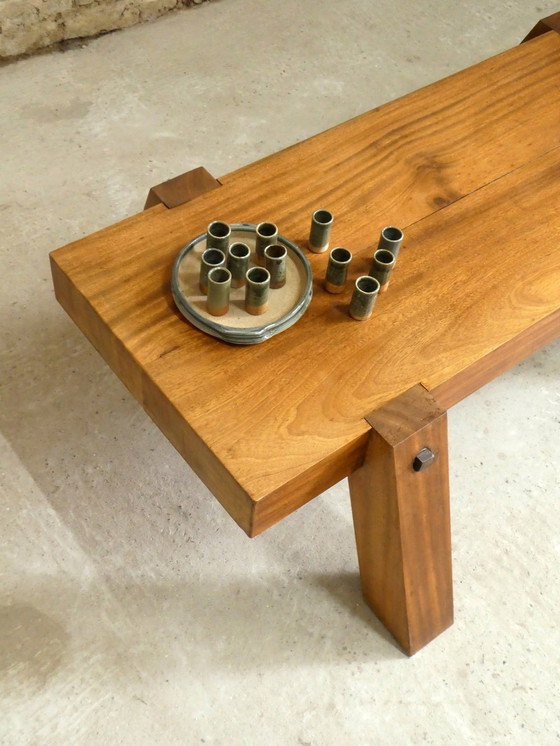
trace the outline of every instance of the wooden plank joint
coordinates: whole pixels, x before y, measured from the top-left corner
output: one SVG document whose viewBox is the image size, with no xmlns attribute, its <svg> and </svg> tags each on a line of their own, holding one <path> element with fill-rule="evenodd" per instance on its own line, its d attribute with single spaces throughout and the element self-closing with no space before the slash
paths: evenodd
<svg viewBox="0 0 560 746">
<path fill-rule="evenodd" d="M 453 611 L 446 412 L 423 386 L 418 384 L 366 417 L 372 431 L 364 465 L 349 478 L 355 532 L 363 593 L 366 601 L 408 655 L 412 655 L 452 624 Z M 426 448 L 435 458 L 426 459 L 426 468 L 418 468 L 418 455 Z"/>
<path fill-rule="evenodd" d="M 152 187 L 149 191 L 145 205 L 144 210 L 159 204 L 163 204 L 169 209 L 176 207 L 220 186 L 221 182 L 213 177 L 204 167 L 199 167 Z"/>
</svg>

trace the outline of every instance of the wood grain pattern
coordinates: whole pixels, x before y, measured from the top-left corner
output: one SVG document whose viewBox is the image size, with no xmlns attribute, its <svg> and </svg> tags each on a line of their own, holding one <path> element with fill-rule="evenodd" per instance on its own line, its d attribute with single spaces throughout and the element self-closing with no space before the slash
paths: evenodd
<svg viewBox="0 0 560 746">
<path fill-rule="evenodd" d="M 453 623 L 451 547 L 446 413 L 422 386 L 416 386 L 366 417 L 372 429 L 364 465 L 349 478 L 350 491 L 362 587 L 365 599 L 407 654 L 412 655 Z M 429 447 L 437 458 L 425 471 L 415 472 L 412 467 L 414 457 L 422 447 Z"/>
<path fill-rule="evenodd" d="M 198 167 L 150 188 L 144 208 L 146 210 L 158 204 L 162 204 L 169 208 L 173 208 L 188 202 L 202 194 L 217 188 L 222 185 L 203 167 Z"/>
<path fill-rule="evenodd" d="M 79 327 L 95 348 L 99 350 L 106 361 L 144 408 L 168 439 L 213 493 L 220 496 L 220 501 L 229 513 L 245 531 L 253 524 L 254 503 L 223 464 L 198 436 L 160 389 L 139 366 L 128 350 L 92 312 L 88 301 L 78 293 L 69 279 L 51 259 L 51 266 L 57 299 L 73 319 L 80 319 Z"/>
<path fill-rule="evenodd" d="M 448 409 L 495 378 L 508 370 L 560 336 L 560 308 L 522 332 L 515 337 L 496 348 L 449 379 L 435 386 L 432 392 L 442 406 Z"/>
<path fill-rule="evenodd" d="M 159 206 L 52 253 L 56 296 L 184 456 L 248 534 L 257 534 L 354 470 L 364 458 L 370 430 L 364 416 L 420 382 L 434 390 L 454 380 L 452 398 L 468 393 L 470 368 L 505 345 L 514 345 L 511 360 L 537 337 L 560 305 L 560 216 L 555 208 L 560 198 L 560 88 L 560 43 L 558 35 L 545 36 L 222 178 L 223 186 L 169 211 Z M 305 242 L 311 210 L 319 205 L 334 211 L 333 243 L 349 247 L 355 255 L 353 277 L 367 270 L 380 227 L 391 222 L 405 229 L 405 242 L 387 294 L 380 298 L 371 322 L 354 322 L 346 316 L 350 290 L 335 299 L 321 287 L 328 256 L 309 255 L 316 280 L 313 301 L 303 318 L 292 328 L 257 347 L 229 347 L 186 324 L 175 309 L 168 284 L 177 251 L 213 219 L 257 222 L 272 218 L 288 238 Z M 539 261 L 531 261 L 527 250 L 538 242 Z M 477 385 L 490 373 L 480 368 Z M 548 325 L 546 339 L 557 327 Z"/>
</svg>

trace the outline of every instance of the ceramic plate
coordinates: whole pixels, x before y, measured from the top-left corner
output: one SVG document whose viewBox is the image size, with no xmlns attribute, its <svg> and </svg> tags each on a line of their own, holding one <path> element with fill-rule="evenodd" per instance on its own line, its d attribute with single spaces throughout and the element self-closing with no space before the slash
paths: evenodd
<svg viewBox="0 0 560 746">
<path fill-rule="evenodd" d="M 293 325 L 303 314 L 309 305 L 312 295 L 312 274 L 310 265 L 302 250 L 280 234 L 276 240 L 288 249 L 285 286 L 280 289 L 271 289 L 269 293 L 269 303 L 267 311 L 258 317 L 248 314 L 244 308 L 245 288 L 231 289 L 230 308 L 226 316 L 214 317 L 206 311 L 206 296 L 201 293 L 198 284 L 201 253 L 206 249 L 206 232 L 187 244 L 179 253 L 173 267 L 171 285 L 175 303 L 185 318 L 201 331 L 232 344 L 247 345 L 260 343 Z M 256 225 L 247 223 L 232 224 L 230 243 L 241 240 L 251 248 L 250 266 L 255 266 L 255 247 Z"/>
</svg>

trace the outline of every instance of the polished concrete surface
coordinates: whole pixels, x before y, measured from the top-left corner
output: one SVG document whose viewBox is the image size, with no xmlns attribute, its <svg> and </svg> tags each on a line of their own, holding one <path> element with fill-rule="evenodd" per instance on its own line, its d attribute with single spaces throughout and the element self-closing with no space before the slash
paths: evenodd
<svg viewBox="0 0 560 746">
<path fill-rule="evenodd" d="M 560 388 L 560 344 L 553 344 L 450 411 L 450 435 L 456 624 L 412 659 L 405 658 L 361 601 L 347 488 L 343 482 L 255 540 L 249 540 L 210 495 L 55 302 L 49 274 L 48 251 L 140 210 L 149 186 L 201 164 L 217 176 L 516 44 L 538 19 L 558 9 L 552 0 L 537 5 L 488 0 L 466 3 L 351 0 L 222 0 L 101 38 L 70 51 L 31 58 L 0 69 L 1 227 L 0 516 L 0 744 L 8 746 L 128 745 L 319 746 L 494 744 L 546 746 L 560 741 L 560 571 Z"/>
</svg>

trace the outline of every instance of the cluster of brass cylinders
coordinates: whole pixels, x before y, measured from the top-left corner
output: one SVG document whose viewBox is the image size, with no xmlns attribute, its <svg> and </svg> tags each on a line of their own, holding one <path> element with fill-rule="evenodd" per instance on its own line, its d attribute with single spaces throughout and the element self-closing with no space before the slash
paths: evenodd
<svg viewBox="0 0 560 746">
<path fill-rule="evenodd" d="M 381 230 L 379 241 L 373 256 L 368 274 L 358 277 L 355 282 L 352 296 L 349 306 L 349 313 L 355 320 L 365 320 L 371 316 L 378 294 L 388 289 L 390 279 L 403 239 L 403 233 L 398 227 L 388 226 Z M 327 291 L 335 294 L 343 292 L 347 283 L 348 271 L 353 258 L 352 253 L 345 247 L 336 247 L 330 251 L 324 286 Z M 313 212 L 308 246 L 315 254 L 327 251 L 329 247 L 330 233 L 334 218 L 328 210 L 320 209 Z"/>
<path fill-rule="evenodd" d="M 248 245 L 240 241 L 231 241 L 231 227 L 222 221 L 213 221 L 207 228 L 206 248 L 201 257 L 199 283 L 201 292 L 207 296 L 207 310 L 211 315 L 222 316 L 228 312 L 231 288 L 245 287 L 245 311 L 253 315 L 262 315 L 267 309 L 270 290 L 282 288 L 286 281 L 287 248 L 279 239 L 277 226 L 270 222 L 263 222 L 257 225 L 255 231 L 255 266 L 250 266 L 251 251 Z M 382 228 L 377 248 L 373 255 L 368 274 L 359 276 L 355 281 L 353 291 L 348 310 L 351 317 L 357 320 L 364 320 L 370 317 L 379 294 L 388 290 L 391 275 L 404 237 L 401 229 L 392 226 Z M 348 273 L 353 257 L 351 251 L 339 246 L 330 250 L 324 286 L 327 291 L 334 294 L 343 292 L 347 284 Z M 308 247 L 313 253 L 324 253 L 329 249 L 330 235 L 334 219 L 332 213 L 325 209 L 318 209 L 312 213 Z"/>
<path fill-rule="evenodd" d="M 252 315 L 262 315 L 268 307 L 269 290 L 282 288 L 286 281 L 286 269 L 287 249 L 285 245 L 278 242 L 278 230 L 275 224 L 268 222 L 260 223 L 256 228 L 255 257 L 256 266 L 250 266 L 251 251 L 248 245 L 240 241 L 231 242 L 231 227 L 222 221 L 213 221 L 207 228 L 206 248 L 201 257 L 199 280 L 200 291 L 207 296 L 207 310 L 213 316 L 223 316 L 229 311 L 230 289 L 245 287 L 245 310 Z"/>
</svg>

